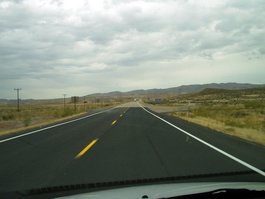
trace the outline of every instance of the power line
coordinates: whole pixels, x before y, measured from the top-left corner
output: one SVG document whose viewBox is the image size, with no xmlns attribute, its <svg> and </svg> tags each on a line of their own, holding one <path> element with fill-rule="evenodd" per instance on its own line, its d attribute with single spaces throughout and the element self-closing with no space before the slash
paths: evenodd
<svg viewBox="0 0 265 199">
<path fill-rule="evenodd" d="M 19 95 L 19 91 L 23 89 L 19 88 L 14 88 L 15 91 L 17 91 L 17 109 L 18 113 L 20 110 L 19 106 L 20 102 Z"/>
</svg>

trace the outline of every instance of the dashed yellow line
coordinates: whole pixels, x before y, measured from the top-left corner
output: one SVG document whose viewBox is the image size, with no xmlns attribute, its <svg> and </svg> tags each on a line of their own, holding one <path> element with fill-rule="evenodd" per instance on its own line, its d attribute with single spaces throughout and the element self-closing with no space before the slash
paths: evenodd
<svg viewBox="0 0 265 199">
<path fill-rule="evenodd" d="M 87 152 L 98 140 L 99 139 L 96 139 L 94 140 L 85 147 L 75 158 L 75 159 L 79 158 Z"/>
<path fill-rule="evenodd" d="M 114 120 L 111 125 L 114 125 L 117 121 L 118 120 Z"/>
</svg>

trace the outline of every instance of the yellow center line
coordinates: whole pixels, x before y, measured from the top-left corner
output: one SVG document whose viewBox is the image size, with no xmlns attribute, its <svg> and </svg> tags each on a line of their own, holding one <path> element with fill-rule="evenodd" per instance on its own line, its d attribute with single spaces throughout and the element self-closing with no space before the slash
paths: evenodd
<svg viewBox="0 0 265 199">
<path fill-rule="evenodd" d="M 114 125 L 117 121 L 118 120 L 114 120 L 111 125 Z"/>
<path fill-rule="evenodd" d="M 97 139 L 94 140 L 83 149 L 75 158 L 75 159 L 80 158 L 83 154 L 84 156 L 84 152 L 85 153 L 99 140 Z"/>
</svg>

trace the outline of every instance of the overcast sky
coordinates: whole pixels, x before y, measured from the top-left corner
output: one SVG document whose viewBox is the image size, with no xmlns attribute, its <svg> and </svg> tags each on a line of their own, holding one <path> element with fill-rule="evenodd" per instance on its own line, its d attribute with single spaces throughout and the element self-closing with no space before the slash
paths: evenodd
<svg viewBox="0 0 265 199">
<path fill-rule="evenodd" d="M 22 88 L 21 98 L 61 98 L 65 92 L 68 96 L 76 95 L 80 96 L 97 92 L 126 91 L 137 89 L 160 88 L 174 87 L 186 84 L 231 82 L 248 83 L 265 83 L 265 0 L 259 0 L 160 0 L 103 0 L 9 0 L 0 0 L 0 98 L 16 98 L 14 88 Z"/>
</svg>

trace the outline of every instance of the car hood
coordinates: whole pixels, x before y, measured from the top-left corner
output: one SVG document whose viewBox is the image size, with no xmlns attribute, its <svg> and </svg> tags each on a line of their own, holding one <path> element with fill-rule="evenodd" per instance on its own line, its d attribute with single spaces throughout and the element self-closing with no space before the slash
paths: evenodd
<svg viewBox="0 0 265 199">
<path fill-rule="evenodd" d="M 214 183 L 210 183 L 206 182 L 204 183 L 181 183 L 152 185 L 138 186 L 129 187 L 113 189 L 108 190 L 92 192 L 57 198 L 60 199 L 84 199 L 82 198 L 91 199 L 103 198 L 114 199 L 125 199 L 147 198 L 149 199 L 160 198 L 187 195 L 206 192 L 212 191 L 220 189 L 244 189 L 260 191 L 265 190 L 265 183 L 260 182 L 260 183 L 247 182 L 227 183 L 220 183 L 218 182 Z"/>
</svg>

